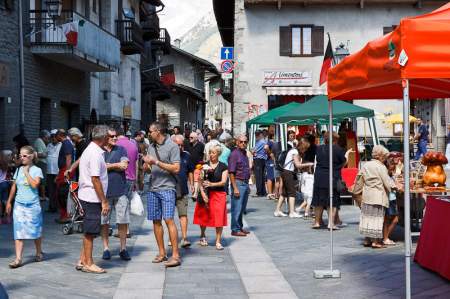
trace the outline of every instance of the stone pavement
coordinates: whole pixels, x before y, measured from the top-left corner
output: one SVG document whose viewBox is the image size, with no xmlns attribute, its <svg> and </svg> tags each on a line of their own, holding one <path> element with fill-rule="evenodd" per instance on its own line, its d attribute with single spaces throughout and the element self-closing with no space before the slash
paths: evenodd
<svg viewBox="0 0 450 299">
<path fill-rule="evenodd" d="M 349 226 L 334 233 L 334 268 L 341 270 L 341 279 L 332 279 L 318 280 L 313 278 L 313 270 L 329 269 L 329 251 L 330 235 L 328 230 L 314 230 L 310 228 L 312 221 L 308 220 L 271 217 L 275 206 L 273 201 L 252 198 L 249 202 L 246 220 L 251 224 L 250 228 L 256 235 L 276 266 L 284 276 L 299 298 L 324 298 L 331 295 L 332 298 L 404 298 L 404 267 L 403 242 L 392 248 L 375 250 L 361 246 L 363 239 L 358 233 L 359 209 L 353 206 L 342 206 L 341 217 Z M 412 263 L 412 289 L 414 298 L 450 298 L 450 283 L 436 274 L 422 268 L 415 263 Z M 401 238 L 403 231 L 399 228 L 394 235 Z"/>
<path fill-rule="evenodd" d="M 166 269 L 160 264 L 152 264 L 151 260 L 157 254 L 151 224 L 142 217 L 133 217 L 131 228 L 134 236 L 129 241 L 132 262 L 123 262 L 118 257 L 118 239 L 112 238 L 111 246 L 114 255 L 111 261 L 101 261 L 101 240 L 95 240 L 94 259 L 109 272 L 104 275 L 93 275 L 75 271 L 74 265 L 78 257 L 80 244 L 80 234 L 62 236 L 60 225 L 53 223 L 54 214 L 45 214 L 44 249 L 47 259 L 39 264 L 31 262 L 34 251 L 32 242 L 26 242 L 25 258 L 30 262 L 23 267 L 15 270 L 8 269 L 7 264 L 13 257 L 12 225 L 0 225 L 0 280 L 12 298 L 194 298 L 322 298 L 329 295 L 335 298 L 404 298 L 404 265 L 402 245 L 387 249 L 377 250 L 368 249 L 361 246 L 362 239 L 357 232 L 359 209 L 345 205 L 342 209 L 342 218 L 351 225 L 335 234 L 335 265 L 342 273 L 342 279 L 315 280 L 311 272 L 316 269 L 327 269 L 329 261 L 329 234 L 327 230 L 310 230 L 310 222 L 302 219 L 276 218 L 272 216 L 275 203 L 266 199 L 250 198 L 246 220 L 253 232 L 246 238 L 232 238 L 228 227 L 224 233 L 224 251 L 214 250 L 214 229 L 206 230 L 210 246 L 205 248 L 198 245 L 199 227 L 191 225 L 189 229 L 189 238 L 193 244 L 191 248 L 181 250 L 183 262 L 182 267 Z M 413 298 L 450 298 L 450 284 L 440 277 L 413 264 Z M 193 203 L 188 210 L 192 221 Z"/>
</svg>

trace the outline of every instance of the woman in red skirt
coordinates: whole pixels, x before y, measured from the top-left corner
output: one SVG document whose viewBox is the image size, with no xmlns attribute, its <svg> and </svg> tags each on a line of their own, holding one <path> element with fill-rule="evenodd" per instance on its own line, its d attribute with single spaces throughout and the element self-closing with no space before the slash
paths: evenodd
<svg viewBox="0 0 450 299">
<path fill-rule="evenodd" d="M 221 241 L 223 227 L 227 225 L 226 192 L 226 185 L 228 178 L 228 172 L 227 167 L 224 163 L 217 161 L 222 151 L 221 145 L 211 146 L 209 150 L 209 155 L 210 161 L 207 165 L 203 181 L 201 192 L 207 195 L 207 200 L 203 201 L 197 201 L 194 214 L 194 224 L 200 225 L 201 230 L 200 243 L 201 246 L 209 246 L 205 235 L 206 227 L 216 227 L 216 250 L 224 250 Z"/>
</svg>

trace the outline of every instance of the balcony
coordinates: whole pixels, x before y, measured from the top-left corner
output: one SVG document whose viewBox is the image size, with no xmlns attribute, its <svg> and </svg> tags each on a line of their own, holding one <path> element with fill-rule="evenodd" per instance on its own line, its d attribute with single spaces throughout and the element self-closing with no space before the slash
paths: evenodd
<svg viewBox="0 0 450 299">
<path fill-rule="evenodd" d="M 69 10 L 63 10 L 60 17 L 55 20 L 56 26 L 53 25 L 53 21 L 48 15 L 46 10 L 30 10 L 30 33 L 31 52 L 35 54 L 64 65 L 87 72 L 107 72 L 116 71 L 120 64 L 120 43 L 117 38 L 94 23 L 73 11 Z M 70 38 L 63 32 L 69 32 L 68 27 L 72 31 Z"/>
<path fill-rule="evenodd" d="M 116 20 L 116 28 L 117 38 L 120 40 L 121 50 L 123 54 L 128 55 L 141 54 L 144 50 L 144 41 L 142 35 L 142 30 L 140 26 L 133 20 Z"/>
<path fill-rule="evenodd" d="M 159 38 L 160 32 L 159 18 L 157 14 L 153 14 L 145 17 L 145 19 L 141 24 L 143 32 L 143 38 L 146 42 L 147 41 Z"/>
<path fill-rule="evenodd" d="M 165 28 L 161 28 L 159 32 L 159 37 L 156 39 L 151 41 L 152 45 L 152 50 L 162 49 L 161 50 L 165 53 L 163 54 L 170 54 L 171 48 L 171 40 L 170 36 L 168 32 Z"/>
</svg>

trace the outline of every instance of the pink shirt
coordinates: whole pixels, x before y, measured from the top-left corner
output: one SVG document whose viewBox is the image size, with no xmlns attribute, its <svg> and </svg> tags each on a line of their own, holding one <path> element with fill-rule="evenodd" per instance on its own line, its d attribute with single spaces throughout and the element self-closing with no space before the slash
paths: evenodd
<svg viewBox="0 0 450 299">
<path fill-rule="evenodd" d="M 85 150 L 82 155 L 80 160 L 79 169 L 79 188 L 78 195 L 81 200 L 88 202 L 97 203 L 101 202 L 94 189 L 92 182 L 92 177 L 99 177 L 102 185 L 104 194 L 106 196 L 108 185 L 108 180 L 107 169 L 106 164 L 104 158 L 104 152 L 95 142 L 91 142 Z"/>
<path fill-rule="evenodd" d="M 129 161 L 128 167 L 126 170 L 126 179 L 129 180 L 136 180 L 136 163 L 139 157 L 139 154 L 137 144 L 126 137 L 123 136 L 118 139 L 117 144 L 118 145 L 124 147 L 126 150 Z"/>
</svg>

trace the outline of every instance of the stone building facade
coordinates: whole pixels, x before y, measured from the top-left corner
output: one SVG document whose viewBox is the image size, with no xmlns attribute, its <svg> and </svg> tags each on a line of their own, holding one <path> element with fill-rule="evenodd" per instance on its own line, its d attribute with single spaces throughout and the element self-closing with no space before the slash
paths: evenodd
<svg viewBox="0 0 450 299">
<path fill-rule="evenodd" d="M 12 7 L 6 6 L 6 1 L 0 1 L 0 29 L 0 39 L 1 43 L 0 50 L 0 150 L 8 148 L 12 144 L 12 139 L 18 132 L 19 123 L 17 122 L 17 115 L 19 115 L 20 100 L 19 88 L 20 90 L 19 81 L 19 41 L 17 37 L 19 36 L 18 17 L 18 2 L 14 1 Z"/>
<path fill-rule="evenodd" d="M 302 102 L 317 94 L 326 94 L 326 85 L 319 86 L 319 77 L 329 33 L 334 49 L 341 43 L 352 53 L 358 51 L 369 41 L 383 35 L 387 28 L 397 25 L 402 17 L 428 13 L 447 1 L 369 1 L 335 1 L 331 2 L 318 0 L 313 1 L 243 0 L 233 0 L 225 2 L 218 0 L 214 0 L 215 13 L 224 46 L 235 46 L 234 96 L 233 109 L 234 122 L 233 127 L 235 133 L 246 131 L 245 122 L 251 118 L 274 107 L 293 101 Z M 371 101 L 357 101 L 358 105 L 371 108 Z M 393 113 L 401 113 L 401 105 L 392 105 Z M 392 111 L 375 111 L 387 115 Z M 380 120 L 377 125 L 383 125 Z M 391 129 L 386 129 L 387 135 Z"/>
</svg>

